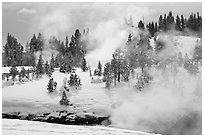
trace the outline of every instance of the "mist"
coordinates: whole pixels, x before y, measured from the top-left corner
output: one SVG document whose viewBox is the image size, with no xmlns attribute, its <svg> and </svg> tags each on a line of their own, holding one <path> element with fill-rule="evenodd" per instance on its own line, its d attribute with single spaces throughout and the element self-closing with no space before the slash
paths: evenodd
<svg viewBox="0 0 204 137">
<path fill-rule="evenodd" d="M 191 74 L 184 69 L 173 66 L 173 64 L 169 64 L 165 70 L 158 69 L 154 66 L 146 70 L 153 78 L 151 84 L 144 88 L 143 92 L 139 92 L 135 89 L 131 87 L 125 87 L 112 89 L 110 92 L 116 92 L 121 97 L 115 102 L 119 102 L 117 107 L 113 107 L 112 110 L 110 119 L 113 125 L 117 127 L 151 132 L 163 134 L 201 134 L 202 130 L 202 71 L 195 75 Z M 90 27 L 90 32 L 85 39 L 89 42 L 87 46 L 88 51 L 86 58 L 89 65 L 96 67 L 99 60 L 103 64 L 111 60 L 112 55 L 117 48 L 123 48 L 127 42 L 128 34 L 131 33 L 135 38 L 140 33 L 138 29 L 132 28 L 126 25 L 124 21 L 124 17 L 129 18 L 132 14 L 133 22 L 139 22 L 141 18 L 136 15 L 144 15 L 148 16 L 155 12 L 147 9 L 143 10 L 139 7 L 131 6 L 126 10 L 122 7 L 117 8 L 117 5 L 113 5 L 114 11 L 110 7 L 105 12 L 104 5 L 100 7 L 97 3 L 91 6 L 91 8 L 100 8 L 96 13 L 101 15 L 100 11 L 104 11 L 104 16 L 110 14 L 110 18 L 106 18 L 105 20 L 101 20 L 91 23 L 95 15 L 90 14 L 87 21 L 83 24 L 84 29 Z M 75 9 L 66 10 L 63 6 L 61 10 L 53 10 L 50 14 L 40 16 L 40 24 L 38 29 L 43 33 L 45 40 L 44 50 L 42 52 L 43 58 L 45 61 L 49 61 L 53 52 L 56 56 L 56 51 L 51 50 L 51 46 L 49 45 L 48 41 L 51 36 L 55 36 L 60 39 L 65 36 L 68 31 L 72 31 L 74 34 L 72 27 L 75 22 L 72 15 L 68 13 Z M 189 57 L 192 57 L 196 39 L 190 35 L 186 40 L 179 37 L 181 39 L 175 39 L 175 35 L 171 33 L 162 33 L 157 37 L 165 42 L 165 48 L 158 55 L 159 60 L 164 60 L 176 55 L 179 51 L 183 54 L 188 53 Z M 39 58 L 39 52 L 35 55 Z M 83 10 L 87 9 L 86 5 L 83 9 Z M 179 47 L 177 46 L 183 44 L 183 46 Z M 121 9 L 124 11 L 121 13 Z M 111 96 L 110 99 L 114 99 Z"/>
<path fill-rule="evenodd" d="M 133 87 L 135 83 L 130 81 L 128 86 L 120 88 L 115 89 L 111 89 L 109 95 L 111 100 L 115 100 L 113 104 L 118 104 L 112 108 L 111 118 L 110 119 L 113 125 L 117 127 L 157 133 L 162 134 L 202 134 L 202 73 L 201 66 L 199 66 L 200 72 L 196 74 L 192 74 L 182 67 L 177 67 L 175 62 L 170 63 L 164 68 L 158 68 L 158 66 L 154 66 L 145 69 L 145 72 L 149 74 L 153 78 L 152 82 L 141 91 L 139 91 Z M 179 39 L 174 39 L 179 36 L 175 36 L 170 33 L 163 33 L 157 37 L 162 40 L 165 45 L 161 52 L 156 57 L 162 62 L 176 56 L 180 51 L 183 55 L 188 54 L 192 58 L 193 49 L 194 49 L 198 41 L 201 43 L 200 39 L 193 36 L 183 37 L 179 37 Z M 113 97 L 111 93 L 118 94 L 119 97 Z"/>
</svg>

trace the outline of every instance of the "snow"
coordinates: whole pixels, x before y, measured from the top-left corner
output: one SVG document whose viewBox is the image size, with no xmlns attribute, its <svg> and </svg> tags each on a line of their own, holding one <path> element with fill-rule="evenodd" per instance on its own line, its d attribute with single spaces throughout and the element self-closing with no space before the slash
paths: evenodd
<svg viewBox="0 0 204 137">
<path fill-rule="evenodd" d="M 129 130 L 113 128 L 109 127 L 99 126 L 82 126 L 68 125 L 54 124 L 42 122 L 33 121 L 29 121 L 13 119 L 2 119 L 2 134 L 5 135 L 50 135 L 61 135 L 65 134 L 76 135 L 103 135 L 107 134 L 112 135 L 126 135 L 130 134 L 139 135 L 149 135 L 149 133 L 142 132 L 138 131 Z"/>
<path fill-rule="evenodd" d="M 29 69 L 30 70 L 34 68 L 32 66 L 18 66 L 16 67 L 18 71 L 22 69 L 22 67 L 26 68 L 24 69 L 27 70 Z M 9 71 L 11 67 L 2 67 L 2 73 L 9 73 Z"/>
<path fill-rule="evenodd" d="M 81 80 L 82 88 L 79 90 L 71 90 L 72 94 L 70 98 L 70 102 L 75 106 L 74 108 L 69 106 L 67 107 L 58 105 L 61 97 L 59 90 L 63 84 L 63 80 L 65 77 L 69 78 L 69 74 L 66 74 L 55 71 L 53 74 L 54 81 L 58 82 L 57 83 L 57 91 L 53 93 L 49 94 L 46 90 L 49 79 L 45 74 L 40 80 L 34 80 L 30 82 L 26 82 L 23 84 L 17 84 L 10 86 L 2 88 L 2 112 L 30 112 L 34 113 L 41 112 L 51 112 L 55 110 L 64 110 L 73 111 L 79 113 L 83 111 L 90 112 L 90 113 L 95 112 L 96 115 L 108 115 L 110 110 L 110 102 L 109 98 L 104 91 L 104 83 L 94 84 L 91 83 L 91 78 L 88 71 L 83 73 L 81 69 L 77 68 L 75 73 L 80 76 Z"/>
</svg>

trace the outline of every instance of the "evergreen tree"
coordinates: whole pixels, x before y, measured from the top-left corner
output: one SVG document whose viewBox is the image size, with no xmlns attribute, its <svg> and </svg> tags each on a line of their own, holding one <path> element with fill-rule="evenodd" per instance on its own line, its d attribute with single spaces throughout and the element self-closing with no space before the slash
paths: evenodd
<svg viewBox="0 0 204 137">
<path fill-rule="evenodd" d="M 22 67 L 21 72 L 22 77 L 23 79 L 26 75 L 26 71 L 24 67 Z"/>
<path fill-rule="evenodd" d="M 60 105 L 69 105 L 69 101 L 70 102 L 67 98 L 65 91 L 63 91 L 62 95 L 62 99 L 59 101 Z"/>
<path fill-rule="evenodd" d="M 12 77 L 13 82 L 16 76 L 17 74 L 18 76 L 18 71 L 15 64 L 9 69 L 11 70 L 9 70 L 11 77 L 12 75 Z"/>
<path fill-rule="evenodd" d="M 183 31 L 185 28 L 185 20 L 182 14 L 181 17 L 181 30 Z"/>
<path fill-rule="evenodd" d="M 173 24 L 174 24 L 174 18 L 171 11 L 170 11 L 167 17 L 167 30 L 170 30 L 171 29 Z"/>
<path fill-rule="evenodd" d="M 112 77 L 113 79 L 112 74 L 112 70 L 111 63 L 109 62 L 105 64 L 104 69 L 103 75 L 103 79 L 106 83 L 106 87 L 105 85 L 106 88 L 110 88 L 112 81 Z"/>
<path fill-rule="evenodd" d="M 98 65 L 98 71 L 99 69 L 98 75 L 101 76 L 102 74 L 102 66 L 99 60 Z"/>
<path fill-rule="evenodd" d="M 176 30 L 181 31 L 181 23 L 180 18 L 177 14 L 176 21 Z"/>
<path fill-rule="evenodd" d="M 193 61 L 202 63 L 202 45 L 200 44 L 198 45 L 196 45 L 194 49 L 193 60 Z"/>
<path fill-rule="evenodd" d="M 122 71 L 121 75 L 123 76 L 124 80 L 124 81 L 128 81 L 129 80 L 130 72 L 130 68 L 128 64 L 128 61 L 125 59 L 123 59 L 122 64 Z"/>
<path fill-rule="evenodd" d="M 42 51 L 43 50 L 44 40 L 44 39 L 41 33 L 39 33 L 37 39 L 36 38 L 37 44 L 36 51 Z"/>
<path fill-rule="evenodd" d="M 162 15 L 160 15 L 159 20 L 159 30 L 163 30 L 164 29 L 163 24 L 163 19 Z"/>
<path fill-rule="evenodd" d="M 50 61 L 50 66 L 51 72 L 54 72 L 54 67 L 55 63 L 54 56 L 53 53 Z"/>
<path fill-rule="evenodd" d="M 54 86 L 54 82 L 53 78 L 51 78 L 48 83 L 47 88 L 47 89 L 49 92 L 50 93 L 54 91 L 54 87 L 52 86 Z"/>
<path fill-rule="evenodd" d="M 155 34 L 158 30 L 158 26 L 156 21 L 154 27 L 155 25 L 154 30 Z"/>
<path fill-rule="evenodd" d="M 45 73 L 47 74 L 51 73 L 48 71 L 50 71 L 50 67 L 48 63 L 48 61 L 46 61 L 44 65 Z"/>
<path fill-rule="evenodd" d="M 84 57 L 81 65 L 82 72 L 83 70 L 85 73 L 87 66 L 86 59 Z"/>
<path fill-rule="evenodd" d="M 132 35 L 130 34 L 129 33 L 128 38 L 127 44 L 129 44 L 132 40 Z"/>
<path fill-rule="evenodd" d="M 165 32 L 167 29 L 167 19 L 166 14 L 164 14 L 163 23 L 163 28 Z"/>
<path fill-rule="evenodd" d="M 17 65 L 22 65 L 23 61 L 22 62 L 23 52 L 23 46 L 19 43 L 18 42 L 16 38 L 12 36 L 8 33 L 7 37 L 7 41 L 4 47 L 3 46 L 4 54 L 4 59 L 5 59 L 4 63 L 8 66 L 10 66 L 14 64 L 15 63 Z"/>
<path fill-rule="evenodd" d="M 36 72 L 37 76 L 44 74 L 43 62 L 42 55 L 40 55 L 38 61 L 36 68 Z"/>
<path fill-rule="evenodd" d="M 140 29 L 144 29 L 144 24 L 141 19 L 138 24 L 138 28 Z"/>
<path fill-rule="evenodd" d="M 30 48 L 31 52 L 35 52 L 38 51 L 38 47 L 37 49 L 38 45 L 38 41 L 34 33 L 33 36 L 30 42 Z"/>
<path fill-rule="evenodd" d="M 111 68 L 113 72 L 114 78 L 114 85 L 116 85 L 117 78 L 118 74 L 118 65 L 117 67 L 118 63 L 116 57 L 115 53 L 114 55 L 113 53 L 111 63 Z"/>
</svg>

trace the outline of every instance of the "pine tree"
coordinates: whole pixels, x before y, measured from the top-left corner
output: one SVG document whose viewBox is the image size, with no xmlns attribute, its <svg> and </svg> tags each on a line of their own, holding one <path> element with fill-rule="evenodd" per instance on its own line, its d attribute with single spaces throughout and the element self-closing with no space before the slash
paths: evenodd
<svg viewBox="0 0 204 137">
<path fill-rule="evenodd" d="M 158 30 L 158 26 L 156 21 L 155 23 L 154 27 L 155 26 L 154 30 L 155 34 Z"/>
<path fill-rule="evenodd" d="M 69 101 L 70 102 L 67 98 L 65 91 L 63 91 L 62 95 L 62 99 L 59 101 L 60 105 L 69 105 Z"/>
<path fill-rule="evenodd" d="M 176 30 L 181 31 L 181 23 L 180 18 L 177 14 L 176 23 Z"/>
<path fill-rule="evenodd" d="M 84 57 L 82 63 L 81 67 L 82 71 L 84 71 L 85 73 L 87 66 L 86 59 Z"/>
<path fill-rule="evenodd" d="M 48 74 L 49 74 L 50 68 L 50 64 L 49 66 L 48 61 L 46 61 L 44 65 L 45 73 Z"/>
<path fill-rule="evenodd" d="M 36 50 L 38 51 L 42 51 L 43 49 L 44 41 L 43 37 L 41 33 L 39 33 L 37 39 L 36 38 L 37 42 L 37 45 Z"/>
<path fill-rule="evenodd" d="M 144 28 L 144 24 L 141 19 L 138 24 L 138 28 L 141 29 L 146 29 Z"/>
<path fill-rule="evenodd" d="M 19 43 L 18 42 L 16 38 L 12 36 L 8 33 L 7 37 L 7 41 L 4 47 L 3 48 L 5 61 L 3 62 L 8 66 L 10 66 L 14 64 L 15 62 L 15 65 L 21 65 L 22 67 L 23 60 L 22 62 L 23 54 L 23 46 Z"/>
<path fill-rule="evenodd" d="M 55 63 L 54 56 L 53 53 L 50 61 L 50 66 L 51 72 L 54 72 L 54 67 Z"/>
<path fill-rule="evenodd" d="M 44 74 L 43 62 L 42 55 L 40 55 L 38 61 L 36 68 L 36 72 L 37 76 Z"/>
<path fill-rule="evenodd" d="M 38 43 L 38 41 L 34 33 L 33 36 L 30 42 L 30 48 L 31 52 L 35 52 L 39 49 L 37 49 Z"/>
<path fill-rule="evenodd" d="M 26 71 L 24 67 L 22 67 L 21 72 L 22 77 L 23 79 L 26 75 Z"/>
<path fill-rule="evenodd" d="M 112 68 L 110 62 L 109 62 L 105 64 L 104 69 L 103 75 L 103 79 L 106 83 L 106 87 L 105 85 L 106 88 L 110 88 L 112 81 L 112 77 L 113 79 L 112 74 Z"/>
<path fill-rule="evenodd" d="M 51 78 L 48 83 L 47 88 L 47 89 L 49 92 L 50 93 L 54 91 L 54 87 L 52 86 L 54 86 L 54 82 L 53 78 Z"/>
<path fill-rule="evenodd" d="M 202 45 L 200 44 L 198 45 L 196 45 L 194 49 L 193 60 L 196 62 L 201 62 L 202 64 Z"/>
<path fill-rule="evenodd" d="M 101 76 L 102 74 L 102 66 L 99 60 L 98 65 L 98 71 L 99 69 L 98 75 Z"/>
<path fill-rule="evenodd" d="M 122 73 L 121 73 L 124 79 L 124 81 L 128 81 L 129 80 L 130 72 L 130 68 L 126 59 L 125 58 L 122 62 Z"/>
<path fill-rule="evenodd" d="M 159 30 L 163 30 L 164 29 L 163 24 L 163 19 L 162 15 L 160 15 L 159 20 Z"/>
<path fill-rule="evenodd" d="M 118 68 L 117 64 L 118 64 L 116 57 L 117 56 L 113 54 L 112 56 L 111 65 L 112 70 L 114 75 L 114 85 L 116 85 L 117 78 L 118 74 L 117 76 L 118 72 Z"/>
<path fill-rule="evenodd" d="M 172 12 L 170 11 L 167 17 L 167 30 L 170 30 L 171 29 L 173 24 L 174 24 L 174 17 L 172 16 Z"/>
<path fill-rule="evenodd" d="M 182 14 L 181 17 L 181 30 L 183 31 L 185 28 L 185 20 Z"/>
<path fill-rule="evenodd" d="M 11 70 L 9 70 L 11 77 L 12 75 L 12 77 L 13 82 L 16 76 L 17 74 L 18 76 L 18 71 L 15 64 L 9 69 Z"/>
<path fill-rule="evenodd" d="M 163 28 L 165 32 L 167 29 L 167 19 L 166 14 L 164 14 L 163 23 Z"/>
</svg>

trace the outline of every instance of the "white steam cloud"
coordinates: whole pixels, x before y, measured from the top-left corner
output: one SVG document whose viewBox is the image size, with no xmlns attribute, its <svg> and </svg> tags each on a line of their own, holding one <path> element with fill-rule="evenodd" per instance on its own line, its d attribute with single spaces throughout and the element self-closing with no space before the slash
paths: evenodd
<svg viewBox="0 0 204 137">
<path fill-rule="evenodd" d="M 96 28 L 89 34 L 89 40 L 88 46 L 89 50 L 92 49 L 88 54 L 86 57 L 91 66 L 96 66 L 99 60 L 104 64 L 109 61 L 112 57 L 112 55 L 116 49 L 122 46 L 124 46 L 127 40 L 127 38 L 128 34 L 124 27 L 120 26 L 120 23 L 112 20 L 107 22 L 98 24 Z"/>
<path fill-rule="evenodd" d="M 119 104 L 115 107 L 113 107 L 111 119 L 113 125 L 122 128 L 126 128 L 164 134 L 202 134 L 202 76 L 202 71 L 195 75 L 188 72 L 183 68 L 178 68 L 173 62 L 172 64 L 168 64 L 165 70 L 158 70 L 154 66 L 146 71 L 154 78 L 151 84 L 145 87 L 143 91 L 138 91 L 132 87 L 136 83 L 134 82 L 126 86 L 119 89 L 113 89 L 109 92 L 115 93 L 110 96 L 114 103 L 115 104 Z M 195 40 L 198 38 L 189 37 L 185 37 L 175 36 L 176 37 L 180 37 L 180 41 L 175 47 L 175 38 L 166 33 L 167 37 L 163 39 L 165 42 L 165 47 L 158 56 L 159 56 L 160 60 L 165 60 L 173 56 L 180 51 L 187 54 L 193 52 L 185 49 L 189 46 L 192 51 L 196 44 Z M 193 45 L 185 44 L 189 39 L 194 41 Z"/>
</svg>

